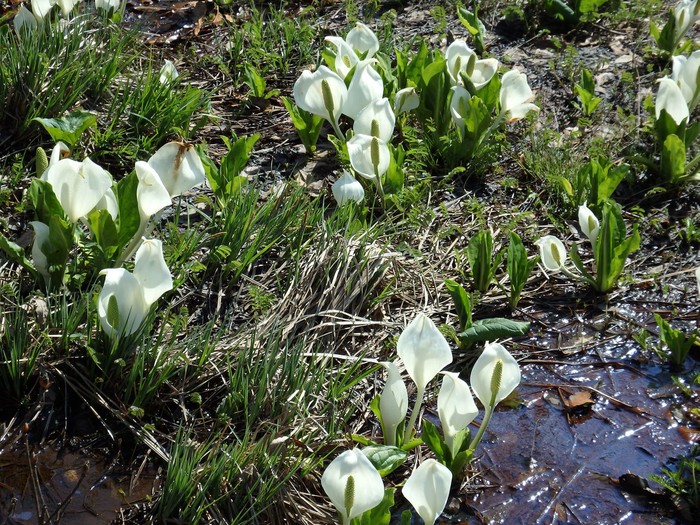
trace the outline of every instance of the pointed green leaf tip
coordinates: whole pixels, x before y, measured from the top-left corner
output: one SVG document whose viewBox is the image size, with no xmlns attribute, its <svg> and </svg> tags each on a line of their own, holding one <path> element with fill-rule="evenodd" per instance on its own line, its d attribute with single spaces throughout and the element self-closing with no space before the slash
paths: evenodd
<svg viewBox="0 0 700 525">
<path fill-rule="evenodd" d="M 496 406 L 496 398 L 500 389 L 502 379 L 503 369 L 503 361 L 499 359 L 495 364 L 491 379 L 491 399 L 490 404 L 492 408 Z"/>
<path fill-rule="evenodd" d="M 322 92 L 324 104 L 326 108 L 333 119 L 334 103 L 332 94 L 329 83 L 326 79 L 322 79 L 321 84 Z"/>
<path fill-rule="evenodd" d="M 354 503 L 355 495 L 355 483 L 354 478 L 351 474 L 347 479 L 345 490 L 345 497 L 344 501 L 345 505 L 345 509 L 348 517 L 350 517 L 352 507 Z"/>
</svg>

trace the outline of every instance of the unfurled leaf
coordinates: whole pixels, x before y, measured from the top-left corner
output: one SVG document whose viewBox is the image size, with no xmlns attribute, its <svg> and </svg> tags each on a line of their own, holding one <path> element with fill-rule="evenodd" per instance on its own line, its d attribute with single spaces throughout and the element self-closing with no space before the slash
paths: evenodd
<svg viewBox="0 0 700 525">
<path fill-rule="evenodd" d="M 91 127 L 95 127 L 97 123 L 97 119 L 95 115 L 89 112 L 81 110 L 77 110 L 64 117 L 54 119 L 44 118 L 35 118 L 34 120 L 41 124 L 50 135 L 55 142 L 61 141 L 66 143 L 71 148 L 77 143 L 84 131 Z"/>
<path fill-rule="evenodd" d="M 490 318 L 476 321 L 469 327 L 459 335 L 463 344 L 467 346 L 479 341 L 491 341 L 504 338 L 521 336 L 526 334 L 530 326 L 530 322 L 516 321 L 511 319 L 501 318 Z"/>
<path fill-rule="evenodd" d="M 407 452 L 395 446 L 381 445 L 365 447 L 362 451 L 367 457 L 380 474 L 382 476 L 386 476 L 404 463 L 408 456 Z"/>
</svg>

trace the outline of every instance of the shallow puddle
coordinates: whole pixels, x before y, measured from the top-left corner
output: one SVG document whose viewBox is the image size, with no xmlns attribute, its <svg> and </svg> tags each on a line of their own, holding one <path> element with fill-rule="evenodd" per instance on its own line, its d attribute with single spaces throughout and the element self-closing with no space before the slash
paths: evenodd
<svg viewBox="0 0 700 525">
<path fill-rule="evenodd" d="M 485 522 L 506 524 L 597 523 L 676 523 L 675 519 L 662 516 L 643 499 L 623 492 L 617 484 L 618 478 L 629 472 L 646 478 L 651 474 L 660 474 L 662 466 L 671 458 L 687 454 L 696 435 L 680 414 L 697 405 L 697 390 L 690 399 L 674 386 L 669 366 L 661 363 L 651 350 L 644 350 L 629 337 L 644 327 L 654 330 L 653 309 L 634 303 L 621 303 L 603 309 L 589 306 L 581 311 L 569 314 L 540 312 L 532 326 L 536 336 L 519 344 L 531 356 L 523 361 L 523 379 L 518 391 L 524 403 L 520 408 L 496 413 L 486 434 L 479 465 L 484 471 L 484 481 L 494 487 L 465 498 L 464 503 L 481 513 Z M 692 302 L 683 306 L 685 319 L 697 319 L 698 305 Z M 691 371 L 698 368 L 697 362 L 688 358 L 683 377 L 692 377 Z M 692 321 L 687 326 L 694 329 L 698 322 Z M 657 308 L 660 302 L 649 299 Z"/>
<path fill-rule="evenodd" d="M 81 525 L 100 525 L 110 523 L 117 518 L 122 510 L 149 498 L 157 485 L 154 473 L 149 471 L 133 476 L 119 476 L 113 473 L 109 465 L 102 460 L 72 452 L 61 453 L 48 447 L 39 452 L 6 450 L 0 453 L 0 523 L 21 524 L 54 523 Z"/>
</svg>

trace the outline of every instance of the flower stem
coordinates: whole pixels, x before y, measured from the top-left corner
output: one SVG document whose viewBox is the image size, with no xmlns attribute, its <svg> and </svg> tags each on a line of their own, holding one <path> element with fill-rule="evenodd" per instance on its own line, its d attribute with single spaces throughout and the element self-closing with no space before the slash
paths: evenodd
<svg viewBox="0 0 700 525">
<path fill-rule="evenodd" d="M 422 402 L 423 396 L 424 398 L 425 387 L 418 386 L 417 391 L 416 398 L 406 431 L 407 433 L 405 443 L 411 440 L 415 434 L 415 425 L 417 418 Z"/>
<path fill-rule="evenodd" d="M 474 451 L 480 442 L 483 436 L 492 416 L 494 409 L 493 407 L 485 407 L 485 413 L 478 431 L 477 434 L 471 442 L 468 450 Z"/>
</svg>

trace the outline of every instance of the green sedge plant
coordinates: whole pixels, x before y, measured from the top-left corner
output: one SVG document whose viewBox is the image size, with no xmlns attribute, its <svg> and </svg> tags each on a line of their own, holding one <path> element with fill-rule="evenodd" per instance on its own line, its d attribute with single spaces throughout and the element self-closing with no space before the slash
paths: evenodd
<svg viewBox="0 0 700 525">
<path fill-rule="evenodd" d="M 575 273 L 566 267 L 567 253 L 563 242 L 551 235 L 544 236 L 536 242 L 540 250 L 540 259 L 545 269 L 553 273 L 560 272 L 569 277 L 588 283 L 598 292 L 606 293 L 615 288 L 630 254 L 639 249 L 641 240 L 637 225 L 633 226 L 632 233 L 628 236 L 620 205 L 613 202 L 604 202 L 600 219 L 585 204 L 579 207 L 579 225 L 582 232 L 591 244 L 595 267 L 592 273 L 583 264 L 576 242 L 572 246 L 569 255 L 575 267 Z"/>
</svg>

